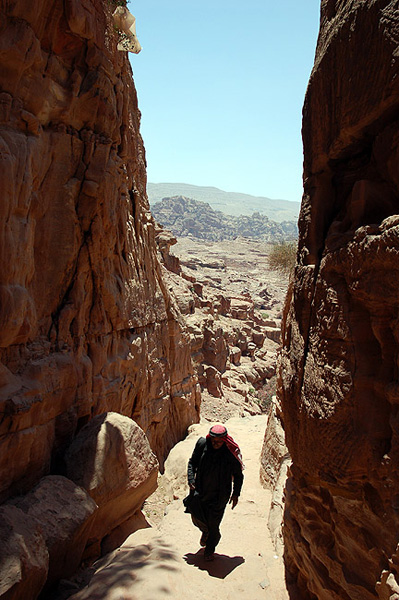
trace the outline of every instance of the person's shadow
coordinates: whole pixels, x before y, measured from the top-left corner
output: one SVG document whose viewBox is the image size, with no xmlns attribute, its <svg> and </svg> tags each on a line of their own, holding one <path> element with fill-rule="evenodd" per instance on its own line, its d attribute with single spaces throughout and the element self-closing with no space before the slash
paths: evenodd
<svg viewBox="0 0 399 600">
<path fill-rule="evenodd" d="M 215 557 L 213 561 L 205 561 L 203 550 L 201 549 L 194 554 L 190 552 L 183 556 L 184 560 L 190 565 L 196 566 L 198 569 L 207 571 L 210 576 L 222 579 L 226 578 L 234 569 L 245 562 L 245 559 L 241 556 L 230 557 L 226 555 L 215 553 Z"/>
</svg>

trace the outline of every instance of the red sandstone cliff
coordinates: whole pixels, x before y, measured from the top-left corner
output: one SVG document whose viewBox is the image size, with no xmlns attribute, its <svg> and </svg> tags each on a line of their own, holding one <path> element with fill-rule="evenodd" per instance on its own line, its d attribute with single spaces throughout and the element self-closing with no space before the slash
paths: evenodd
<svg viewBox="0 0 399 600">
<path fill-rule="evenodd" d="M 305 99 L 303 127 L 304 153 L 304 193 L 300 219 L 300 238 L 298 259 L 285 316 L 284 343 L 280 377 L 280 392 L 287 443 L 293 459 L 292 476 L 288 483 L 284 533 L 286 565 L 303 598 L 321 600 L 399 598 L 399 557 L 397 550 L 399 539 L 398 317 L 399 303 L 399 168 L 399 3 L 386 0 L 321 1 L 321 26 L 314 67 Z"/>
<path fill-rule="evenodd" d="M 155 248 L 154 226 L 146 196 L 145 154 L 139 131 L 140 115 L 127 53 L 117 51 L 117 38 L 112 22 L 113 1 L 103 0 L 40 0 L 33 2 L 6 0 L 0 10 L 0 145 L 1 176 L 0 265 L 0 501 L 29 489 L 42 476 L 58 470 L 64 451 L 80 428 L 97 414 L 112 411 L 131 417 L 144 429 L 161 463 L 174 443 L 183 437 L 188 425 L 198 420 L 199 397 L 191 363 L 188 335 L 177 308 L 163 282 Z"/>
</svg>

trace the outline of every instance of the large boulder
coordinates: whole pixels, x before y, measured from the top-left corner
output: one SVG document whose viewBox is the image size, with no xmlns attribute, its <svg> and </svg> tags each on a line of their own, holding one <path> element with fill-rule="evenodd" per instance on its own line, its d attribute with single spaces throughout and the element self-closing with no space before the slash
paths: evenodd
<svg viewBox="0 0 399 600">
<path fill-rule="evenodd" d="M 158 462 L 142 429 L 130 418 L 114 413 L 104 413 L 91 420 L 78 434 L 66 452 L 65 459 L 67 476 L 78 485 L 85 489 L 98 506 L 90 536 L 91 553 L 98 556 L 101 540 L 135 513 L 140 510 L 144 501 L 157 487 Z"/>
<path fill-rule="evenodd" d="M 398 385 L 399 241 L 399 121 L 399 88 L 398 65 L 399 19 L 398 3 L 384 0 L 323 0 L 321 4 L 321 25 L 314 66 L 309 83 L 303 112 L 304 166 L 304 193 L 299 223 L 300 235 L 297 263 L 284 316 L 282 361 L 280 375 L 283 424 L 293 464 L 287 488 L 284 530 L 285 558 L 289 577 L 297 585 L 302 600 L 326 600 L 396 598 L 399 567 L 397 550 L 399 541 L 399 389 Z"/>
<path fill-rule="evenodd" d="M 17 507 L 9 505 L 0 506 L 0 599 L 5 600 L 35 600 L 43 588 L 47 578 L 49 560 L 49 556 L 45 540 L 40 530 L 40 526 Z"/>
<path fill-rule="evenodd" d="M 24 512 L 33 527 L 39 527 L 46 544 L 49 556 L 49 566 L 46 586 L 50 586 L 60 579 L 71 576 L 77 569 L 81 561 L 88 540 L 97 506 L 94 501 L 85 490 L 63 476 L 47 476 L 41 480 L 33 490 L 24 496 L 13 501 L 14 505 Z"/>
</svg>

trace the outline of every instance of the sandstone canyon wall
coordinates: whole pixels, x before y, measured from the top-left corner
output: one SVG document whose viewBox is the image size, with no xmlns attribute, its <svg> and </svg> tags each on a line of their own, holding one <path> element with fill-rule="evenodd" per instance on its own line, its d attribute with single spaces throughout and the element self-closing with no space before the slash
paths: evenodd
<svg viewBox="0 0 399 600">
<path fill-rule="evenodd" d="M 333 600 L 398 598 L 399 586 L 399 469 L 398 309 L 399 295 L 399 4 L 389 0 L 323 0 L 321 4 L 321 26 L 314 65 L 305 99 L 303 127 L 304 153 L 304 193 L 299 223 L 300 231 L 298 259 L 285 313 L 284 340 L 280 379 L 280 393 L 287 444 L 293 459 L 292 475 L 287 484 L 284 532 L 286 566 L 303 599 Z"/>
<path fill-rule="evenodd" d="M 0 47 L 0 159 L 1 163 L 0 280 L 0 502 L 29 490 L 43 475 L 64 471 L 63 453 L 79 430 L 97 415 L 112 411 L 132 418 L 143 428 L 161 464 L 172 445 L 183 437 L 189 424 L 198 421 L 199 395 L 190 357 L 189 338 L 178 309 L 162 279 L 155 248 L 154 226 L 146 196 L 145 154 L 139 131 L 140 115 L 127 52 L 119 52 L 111 14 L 117 4 L 107 0 L 39 0 L 35 2 L 7 0 L 1 4 Z"/>
</svg>

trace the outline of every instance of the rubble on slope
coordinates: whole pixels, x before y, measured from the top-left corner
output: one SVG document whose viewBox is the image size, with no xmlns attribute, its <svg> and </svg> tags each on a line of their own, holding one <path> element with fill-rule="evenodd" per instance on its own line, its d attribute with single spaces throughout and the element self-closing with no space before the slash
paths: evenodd
<svg viewBox="0 0 399 600">
<path fill-rule="evenodd" d="M 159 227 L 156 233 L 161 259 L 165 268 L 164 278 L 168 283 L 170 292 L 174 294 L 181 312 L 184 316 L 191 337 L 191 356 L 201 388 L 201 417 L 210 421 L 222 421 L 232 416 L 243 416 L 257 414 L 265 411 L 275 391 L 277 353 L 280 346 L 280 333 L 281 315 L 287 284 L 287 276 L 269 269 L 267 259 L 271 246 L 261 242 L 240 238 L 236 240 L 214 243 L 186 238 L 177 239 L 169 232 Z M 174 245 L 174 255 L 169 251 Z"/>
</svg>

